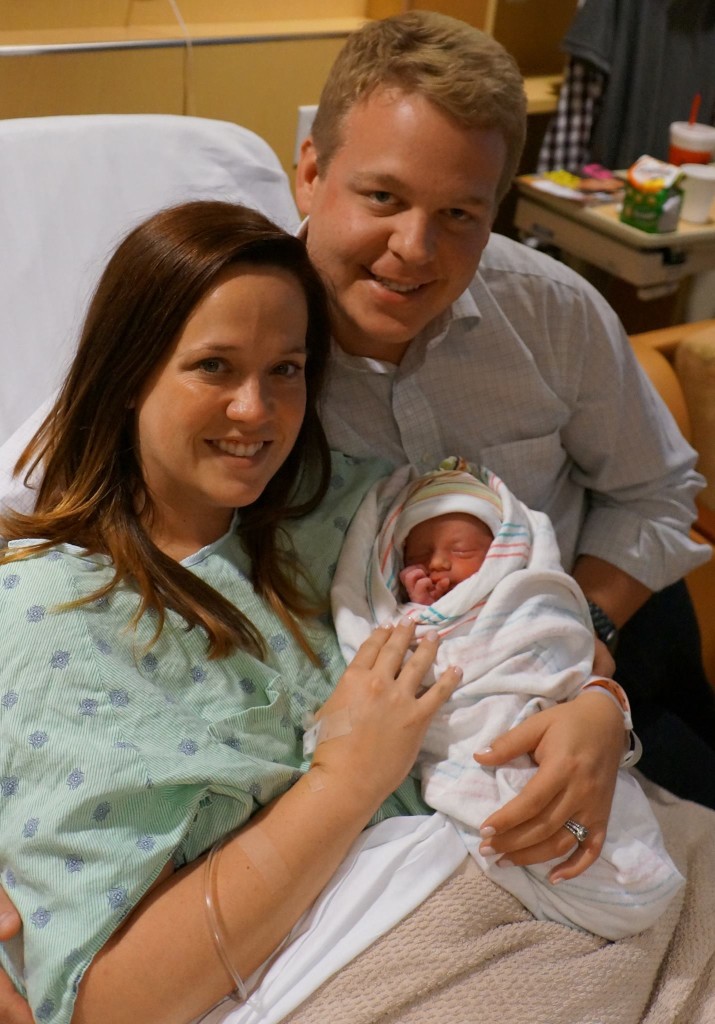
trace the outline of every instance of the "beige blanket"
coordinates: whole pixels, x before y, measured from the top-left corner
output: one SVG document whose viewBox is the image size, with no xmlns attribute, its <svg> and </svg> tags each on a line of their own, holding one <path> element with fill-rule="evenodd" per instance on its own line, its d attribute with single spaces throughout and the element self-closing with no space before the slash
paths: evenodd
<svg viewBox="0 0 715 1024">
<path fill-rule="evenodd" d="M 640 935 L 612 943 L 557 924 L 535 921 L 522 905 L 483 875 L 470 859 L 417 910 L 324 985 L 287 1019 L 284 1024 L 547 1024 L 715 1024 L 715 812 L 681 800 L 642 780 L 662 827 L 668 849 L 688 882 L 659 923 Z"/>
</svg>

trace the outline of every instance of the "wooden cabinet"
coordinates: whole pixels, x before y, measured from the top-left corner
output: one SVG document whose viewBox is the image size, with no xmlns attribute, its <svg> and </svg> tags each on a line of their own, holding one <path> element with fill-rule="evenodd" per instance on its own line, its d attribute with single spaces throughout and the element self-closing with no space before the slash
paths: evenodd
<svg viewBox="0 0 715 1024">
<path fill-rule="evenodd" d="M 536 76 L 560 74 L 565 60 L 558 46 L 576 10 L 578 0 L 431 0 L 431 2 L 415 2 L 405 5 L 414 9 L 429 9 L 452 15 L 488 32 L 501 42 L 516 58 L 524 75 Z"/>
</svg>

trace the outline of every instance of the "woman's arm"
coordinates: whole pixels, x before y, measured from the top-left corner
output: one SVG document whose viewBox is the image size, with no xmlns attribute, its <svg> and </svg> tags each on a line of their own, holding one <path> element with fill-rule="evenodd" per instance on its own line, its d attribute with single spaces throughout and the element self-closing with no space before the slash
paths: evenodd
<svg viewBox="0 0 715 1024">
<path fill-rule="evenodd" d="M 355 660 L 322 712 L 330 715 L 349 707 L 352 733 L 318 745 L 310 774 L 267 808 L 223 850 L 217 873 L 217 900 L 238 970 L 246 978 L 274 948 L 323 887 L 383 796 L 369 795 L 375 783 L 376 750 L 403 755 L 384 737 L 405 714 L 404 732 L 398 732 L 409 751 L 392 780 L 397 784 L 409 768 L 429 718 L 458 680 L 443 680 L 416 701 L 413 678 L 400 674 L 400 688 L 384 679 L 387 650 L 378 666 L 376 648 L 387 640 L 388 632 L 379 630 L 365 645 L 363 656 L 375 657 L 375 675 Z M 497 830 L 489 845 L 516 864 L 537 863 L 568 852 L 574 840 L 562 825 L 571 816 L 592 829 L 589 838 L 558 871 L 564 877 L 574 877 L 596 859 L 602 845 L 617 769 L 623 753 L 623 718 L 613 702 L 601 694 L 590 692 L 540 713 L 493 741 L 491 752 L 477 755 L 480 764 L 495 765 L 530 752 L 541 768 L 521 793 L 484 822 Z M 221 967 L 205 920 L 202 861 L 194 863 L 152 891 L 88 969 L 80 988 L 73 1021 L 110 1024 L 150 1017 L 156 1024 L 189 1020 L 231 990 L 234 984 Z M 240 838 L 259 828 L 263 839 L 271 843 L 280 867 L 277 878 L 269 877 L 241 848 Z M 27 1005 L 9 988 L 0 986 L 0 1019 L 5 1024 L 32 1024 Z M 0 938 L 8 939 L 20 923 L 1 889 L 0 912 L 12 914 L 6 923 L 0 920 Z M 435 649 L 429 644 L 418 651 L 420 659 Z M 393 648 L 404 632 L 400 627 L 394 631 Z M 120 988 L 125 993 L 120 1001 L 112 997 Z M 421 662 L 411 665 L 420 678 Z M 383 713 L 383 703 L 390 712 L 389 724 Z"/>
<path fill-rule="evenodd" d="M 340 735 L 319 742 L 309 773 L 251 820 L 223 849 L 215 871 L 215 898 L 224 927 L 228 953 L 241 976 L 246 978 L 269 956 L 329 881 L 353 842 L 385 798 L 400 784 L 411 768 L 430 719 L 460 680 L 457 670 L 447 671 L 431 689 L 420 695 L 422 679 L 436 652 L 436 640 L 423 640 L 404 668 L 400 668 L 414 629 L 404 626 L 378 630 L 365 642 L 320 713 L 330 737 L 330 719 L 341 721 Z M 201 859 L 155 888 L 91 964 L 80 986 L 72 1024 L 136 1024 L 136 1020 L 173 1024 L 190 1020 L 231 991 L 234 985 L 219 960 L 208 925 L 204 899 L 204 865 Z"/>
</svg>

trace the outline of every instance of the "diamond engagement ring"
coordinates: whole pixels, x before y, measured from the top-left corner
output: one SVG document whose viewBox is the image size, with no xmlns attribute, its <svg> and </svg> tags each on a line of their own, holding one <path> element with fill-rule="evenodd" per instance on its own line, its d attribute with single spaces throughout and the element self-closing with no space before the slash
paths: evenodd
<svg viewBox="0 0 715 1024">
<path fill-rule="evenodd" d="M 583 825 L 571 819 L 568 819 L 563 826 L 565 828 L 574 836 L 578 843 L 583 843 L 587 838 L 589 834 L 589 829 Z"/>
</svg>

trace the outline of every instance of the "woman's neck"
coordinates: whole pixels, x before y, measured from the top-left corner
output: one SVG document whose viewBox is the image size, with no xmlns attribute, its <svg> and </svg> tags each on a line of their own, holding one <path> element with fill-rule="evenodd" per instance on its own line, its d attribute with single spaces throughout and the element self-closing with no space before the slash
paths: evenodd
<svg viewBox="0 0 715 1024">
<path fill-rule="evenodd" d="M 222 510 L 218 515 L 199 520 L 190 520 L 175 516 L 168 517 L 161 514 L 160 510 L 154 509 L 150 522 L 146 522 L 146 529 L 152 541 L 161 552 L 176 561 L 182 561 L 208 545 L 218 540 L 229 530 L 234 514 L 233 510 Z"/>
</svg>

